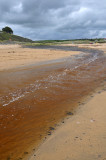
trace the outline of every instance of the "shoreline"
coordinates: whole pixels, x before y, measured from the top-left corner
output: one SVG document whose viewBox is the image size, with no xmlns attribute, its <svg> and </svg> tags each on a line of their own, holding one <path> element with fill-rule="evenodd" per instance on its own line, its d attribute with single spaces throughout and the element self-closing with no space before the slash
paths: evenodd
<svg viewBox="0 0 106 160">
<path fill-rule="evenodd" d="M 67 87 L 68 84 L 73 85 L 71 86 L 75 91 L 78 87 L 79 89 L 78 93 L 80 92 L 82 96 L 83 97 L 76 97 L 75 104 L 77 104 L 86 94 L 87 96 L 87 92 L 89 93 L 91 87 L 93 91 L 93 89 L 97 85 L 96 83 L 100 84 L 98 77 L 96 78 L 93 74 L 93 76 L 95 80 L 91 79 L 92 85 L 88 79 L 89 83 L 85 82 L 86 81 L 80 77 L 84 77 L 83 71 L 86 67 L 86 65 L 81 62 L 82 66 L 80 71 L 80 69 L 76 69 L 76 71 L 71 71 L 69 70 L 71 66 L 70 67 L 71 60 L 67 61 L 68 57 L 73 58 L 73 55 L 75 59 L 80 59 L 83 55 L 80 54 L 84 52 L 78 51 L 64 51 L 58 50 L 38 49 L 31 49 L 25 48 L 26 54 L 25 52 L 24 58 L 28 53 L 29 57 L 32 57 L 30 62 L 25 60 L 20 63 L 19 64 L 19 60 L 23 57 L 19 56 L 22 54 L 23 48 L 19 49 L 20 46 L 16 46 L 17 50 L 17 51 L 13 53 L 13 51 L 14 51 L 12 46 L 9 46 L 11 51 L 5 51 L 11 53 L 5 53 L 10 55 L 9 61 L 7 62 L 11 63 L 14 59 L 14 64 L 14 65 L 10 64 L 10 67 L 6 65 L 4 66 L 6 70 L 1 70 L 0 75 L 1 73 L 1 93 L 5 95 L 8 91 L 7 87 L 11 89 L 11 93 L 13 93 L 13 97 L 14 93 L 18 95 L 18 91 L 21 91 L 21 88 L 23 88 L 22 93 L 22 97 L 25 92 L 25 94 L 26 98 L 20 98 L 19 101 L 17 100 L 12 103 L 4 103 L 3 105 L 7 104 L 5 105 L 2 113 L 6 113 L 9 115 L 11 111 L 12 115 L 16 115 L 16 111 L 20 116 L 21 113 L 24 118 L 24 121 L 22 120 L 23 125 L 16 123 L 19 128 L 20 126 L 23 131 L 24 129 L 29 132 L 26 136 L 27 139 L 27 136 L 29 137 L 29 141 L 26 139 L 25 141 L 26 141 L 30 144 L 28 147 L 28 143 L 24 148 L 25 150 L 20 149 L 24 152 L 20 154 L 20 150 L 19 146 L 18 147 L 19 150 L 17 154 L 22 155 L 21 158 L 24 159 L 30 155 L 35 149 L 35 147 L 31 146 L 32 143 L 30 142 L 33 140 L 33 144 L 36 144 L 37 137 L 39 139 L 40 131 L 35 137 L 36 128 L 33 122 L 36 122 L 36 116 L 37 114 L 38 120 L 37 128 L 40 124 L 42 128 L 42 123 L 38 123 L 41 121 L 40 113 L 45 120 L 45 121 L 44 125 L 48 125 L 46 127 L 45 136 L 41 131 L 42 137 L 40 137 L 40 142 L 42 142 L 42 140 L 41 139 L 49 134 L 51 136 L 50 126 L 58 124 L 55 120 L 56 116 L 58 116 L 59 109 L 57 109 L 57 112 L 52 111 L 52 105 L 54 104 L 48 101 L 49 103 L 46 102 L 44 107 L 44 104 L 39 101 L 41 103 L 38 103 L 38 109 L 42 104 L 41 110 L 43 109 L 42 107 L 46 108 L 47 105 L 50 105 L 51 111 L 46 113 L 52 113 L 51 115 L 53 122 L 48 122 L 52 120 L 50 119 L 45 119 L 47 116 L 45 111 L 45 117 L 43 116 L 41 111 L 40 112 L 36 112 L 36 108 L 33 106 L 35 106 L 33 102 L 37 100 L 33 97 L 36 90 L 33 90 L 35 92 L 30 92 L 32 91 L 34 84 L 36 78 L 36 81 L 38 76 L 38 82 L 40 82 L 41 81 L 45 88 L 51 87 L 46 85 L 45 81 L 42 81 L 42 79 L 42 78 L 46 80 L 45 78 L 49 77 L 48 81 L 48 85 L 52 83 L 52 76 L 54 76 L 53 78 L 54 82 L 58 83 L 55 74 L 64 75 L 68 76 L 72 74 L 72 76 L 77 74 L 78 73 L 82 74 L 83 75 L 79 77 L 82 85 L 86 87 L 84 88 L 88 88 L 88 92 L 86 89 L 85 91 L 81 88 L 79 88 L 78 81 L 76 84 L 76 79 L 75 77 L 75 82 L 74 81 L 70 83 L 65 84 L 63 80 L 63 85 L 59 87 L 58 90 L 57 91 L 57 84 L 55 88 L 57 92 L 58 95 L 58 91 L 59 91 L 60 98 L 57 98 L 54 93 L 53 95 L 49 92 L 52 88 L 49 89 L 47 94 L 47 89 L 43 90 L 40 91 L 40 95 L 38 91 L 37 90 L 37 94 L 42 96 L 45 97 L 45 93 L 46 93 L 51 102 L 51 100 L 53 96 L 56 98 L 57 106 L 62 107 L 63 107 L 64 113 L 62 111 L 61 115 L 63 114 L 64 118 L 67 111 L 73 111 L 73 107 L 75 107 L 74 102 L 68 101 L 67 96 L 70 98 L 74 98 L 73 95 L 73 91 L 71 96 L 70 93 Z M 16 143 L 16 144 L 20 145 L 19 144 L 18 139 L 22 140 L 24 142 L 22 138 L 23 134 L 21 136 L 21 132 L 18 130 L 20 137 L 18 137 L 18 134 L 14 135 L 15 134 L 11 135 L 11 138 L 15 137 L 16 135 L 17 139 L 15 139 Z M 60 88 L 62 89 L 63 86 L 66 87 L 65 95 L 61 95 L 61 90 L 60 92 L 59 89 Z M 33 56 L 36 50 L 37 51 L 39 50 L 38 55 L 38 59 L 33 60 Z M 94 56 L 97 52 L 97 55 L 100 51 L 101 56 L 103 56 L 101 51 L 93 50 L 93 49 L 89 51 L 94 51 L 95 54 L 90 54 Z M 19 108 L 19 112 L 18 110 L 14 111 L 12 110 L 10 111 L 9 108 L 14 108 L 14 105 Z M 24 107 L 24 106 L 28 106 L 24 108 L 22 110 L 28 113 L 24 114 L 21 112 L 21 108 L 20 106 Z M 31 93 L 32 96 L 27 97 L 26 93 Z M 89 58 L 85 52 L 84 57 L 85 55 L 85 60 Z M 88 69 L 85 75 L 86 78 L 86 74 L 90 75 L 89 69 Z M 65 103 L 62 103 L 57 99 L 61 99 Z M 15 53 L 19 51 L 20 52 L 17 59 L 17 53 Z M 51 53 L 49 59 L 48 61 L 48 53 Z M 32 106 L 32 109 L 27 108 L 29 107 L 28 104 Z M 42 55 L 44 57 L 43 62 L 41 59 Z M 89 49 L 85 49 L 86 51 L 88 54 Z M 29 136 L 33 136 L 32 140 L 31 140 Z M 7 82 L 4 81 L 7 76 Z M 12 154 L 10 154 L 11 158 L 11 159 L 15 160 L 12 158 Z M 85 62 L 89 64 L 89 61 L 85 61 Z M 75 83 L 75 87 L 74 89 L 73 83 Z M 66 104 L 65 101 L 64 96 L 66 97 Z M 11 118 L 16 118 L 11 116 L 10 120 L 11 122 Z M 26 88 L 24 83 L 27 83 Z M 27 117 L 28 115 L 29 119 L 28 121 Z M 32 114 L 33 116 L 34 119 L 32 119 Z M 9 129 L 12 130 L 11 126 Z M 64 56 L 64 52 L 65 54 L 66 52 L 65 57 Z M 70 102 L 71 104 L 73 106 L 70 106 Z M 31 135 L 31 130 L 33 131 L 32 133 Z M 18 60 L 18 63 L 15 63 L 17 61 Z M 31 53 L 33 50 L 33 54 Z M 5 59 L 6 55 L 4 55 Z M 91 60 L 92 60 L 92 56 L 91 56 Z M 68 78 L 70 77 L 66 77 L 66 79 Z M 16 92 L 14 92 L 14 88 L 15 90 Z M 80 94 L 76 94 L 77 96 Z M 74 65 L 77 64 L 76 62 Z M 99 68 L 101 65 L 100 63 Z M 56 108 L 55 104 L 54 107 Z M 89 85 L 89 87 L 86 86 Z M 28 61 L 28 56 L 27 59 Z M 80 60 L 79 63 L 80 65 Z M 23 65 L 21 64 L 24 63 Z M 68 67 L 69 64 L 69 69 Z M 39 87 L 39 83 L 38 84 Z"/>
<path fill-rule="evenodd" d="M 8 45 L 2 44 L 4 45 L 0 45 L 0 72 L 3 71 L 20 68 L 30 67 L 34 65 L 38 66 L 44 64 L 49 64 L 53 62 L 55 62 L 54 63 L 62 60 L 65 58 L 69 58 L 72 56 L 76 56 L 82 53 L 91 53 L 93 52 L 94 54 L 100 52 L 98 53 L 102 53 L 106 54 L 106 47 L 104 43 L 103 48 L 99 43 L 99 48 L 97 43 L 91 46 L 92 45 L 82 44 L 70 44 L 51 46 L 22 46 L 18 44 L 6 44 Z"/>
<path fill-rule="evenodd" d="M 94 160 L 100 159 L 105 160 L 106 158 L 105 147 L 106 149 L 106 136 L 105 123 L 106 119 L 105 116 L 106 110 L 105 106 L 106 100 L 105 102 L 106 93 L 105 89 L 101 89 L 99 88 L 91 94 L 86 97 L 80 106 L 78 106 L 74 113 L 74 115 L 66 117 L 66 118 L 59 123 L 58 124 L 56 130 L 54 130 L 50 136 L 47 136 L 47 139 L 42 142 L 38 147 L 36 151 L 28 158 L 26 160 L 55 160 L 59 159 L 60 160 L 68 160 L 72 159 L 77 160 Z M 98 112 L 99 109 L 99 114 Z M 102 130 L 99 129 L 101 128 Z"/>
<path fill-rule="evenodd" d="M 64 59 L 67 58 L 71 56 L 79 55 L 82 52 L 78 51 L 70 51 L 58 50 L 54 49 L 54 50 L 47 49 L 43 48 L 45 49 L 35 48 L 37 49 L 29 48 L 24 48 L 20 45 L 0 45 L 0 73 L 2 70 L 2 72 L 7 70 L 7 71 L 11 69 L 23 68 L 28 67 L 35 65 L 35 66 L 37 65 L 49 63 L 49 64 L 53 62 L 51 61 L 57 62 L 62 60 L 60 59 Z"/>
</svg>

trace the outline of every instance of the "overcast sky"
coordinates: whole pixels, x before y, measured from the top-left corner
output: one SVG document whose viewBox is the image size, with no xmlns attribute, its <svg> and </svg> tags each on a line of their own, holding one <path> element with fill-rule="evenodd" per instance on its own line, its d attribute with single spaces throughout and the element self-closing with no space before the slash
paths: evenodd
<svg viewBox="0 0 106 160">
<path fill-rule="evenodd" d="M 54 39 L 68 39 L 85 38 L 89 38 L 102 37 L 106 38 L 106 0 L 0 0 L 0 29 L 2 29 L 2 27 L 8 26 L 12 28 L 14 32 L 14 34 L 22 36 L 33 39 L 33 40 Z"/>
</svg>

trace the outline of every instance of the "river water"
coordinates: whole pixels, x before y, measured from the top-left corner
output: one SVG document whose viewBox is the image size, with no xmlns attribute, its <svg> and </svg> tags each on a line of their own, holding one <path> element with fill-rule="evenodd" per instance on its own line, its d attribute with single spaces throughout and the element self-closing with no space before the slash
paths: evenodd
<svg viewBox="0 0 106 160">
<path fill-rule="evenodd" d="M 76 107 L 80 103 L 82 99 L 93 91 L 98 87 L 105 83 L 106 73 L 106 58 L 102 51 L 82 49 L 80 49 L 81 53 L 80 55 L 72 56 L 58 60 L 50 61 L 32 65 L 21 68 L 12 69 L 4 72 L 0 72 L 0 160 L 20 160 L 28 155 L 35 150 L 35 146 L 48 134 L 50 134 L 50 127 L 55 127 L 58 122 L 67 115 L 67 112 L 73 112 Z M 57 47 L 51 49 L 74 50 L 78 50 L 78 48 L 61 47 Z"/>
</svg>

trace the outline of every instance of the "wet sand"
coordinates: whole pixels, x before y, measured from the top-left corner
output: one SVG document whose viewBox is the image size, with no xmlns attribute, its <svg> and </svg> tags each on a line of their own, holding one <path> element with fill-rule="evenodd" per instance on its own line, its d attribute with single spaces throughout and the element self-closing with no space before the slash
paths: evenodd
<svg viewBox="0 0 106 160">
<path fill-rule="evenodd" d="M 76 113 L 67 120 L 67 119 L 63 122 L 65 123 L 59 126 L 54 132 L 39 148 L 33 155 L 30 159 L 31 160 L 72 160 L 106 160 L 106 124 L 105 126 L 106 118 L 106 92 L 101 92 L 95 94 L 93 98 L 89 99 L 87 103 L 84 105 L 80 106 Z"/>
<path fill-rule="evenodd" d="M 93 50 L 82 49 L 80 50 L 76 47 L 70 49 L 66 47 L 53 50 L 55 48 L 50 48 L 49 52 L 52 54 L 56 52 L 56 54 L 62 52 L 64 56 L 64 52 L 68 52 L 68 59 L 65 53 L 65 58 L 56 56 L 63 59 L 46 62 L 48 61 L 46 54 L 45 63 L 35 64 L 31 65 L 28 61 L 26 64 L 24 59 L 24 66 L 23 68 L 19 62 L 13 67 L 2 68 L 0 75 L 0 127 L 0 159 L 3 160 L 7 159 L 16 160 L 24 159 L 28 157 L 33 153 L 40 142 L 45 139 L 47 135 L 51 135 L 51 129 L 56 128 L 56 125 L 62 118 L 67 116 L 70 112 L 74 112 L 76 107 L 80 105 L 81 101 L 89 94 L 94 91 L 98 87 L 104 87 L 105 80 L 106 62 L 105 57 L 101 51 Z M 35 49 L 28 49 L 24 49 L 35 53 Z M 65 49 L 69 51 L 61 51 L 59 51 Z M 44 47 L 42 51 L 47 51 L 45 50 Z M 74 51 L 75 55 L 72 55 Z M 9 62 L 10 64 L 11 60 L 10 58 Z M 20 53 L 21 56 L 21 50 Z"/>
<path fill-rule="evenodd" d="M 91 44 L 67 44 L 63 45 L 62 43 L 62 46 L 69 46 L 78 47 L 84 49 L 82 48 L 89 49 L 93 49 L 102 50 L 106 55 L 106 43 L 95 43 Z"/>
<path fill-rule="evenodd" d="M 79 51 L 70 51 L 72 52 L 68 51 L 56 50 L 45 49 L 47 48 L 42 49 L 38 48 L 39 49 L 25 48 L 21 47 L 21 45 L 0 45 L 0 71 L 4 71 L 10 69 L 19 67 L 23 67 L 27 65 L 31 65 L 37 63 L 39 66 L 39 62 L 43 62 L 52 60 L 56 60 L 61 58 L 70 57 L 72 55 L 76 55 L 80 53 Z"/>
</svg>

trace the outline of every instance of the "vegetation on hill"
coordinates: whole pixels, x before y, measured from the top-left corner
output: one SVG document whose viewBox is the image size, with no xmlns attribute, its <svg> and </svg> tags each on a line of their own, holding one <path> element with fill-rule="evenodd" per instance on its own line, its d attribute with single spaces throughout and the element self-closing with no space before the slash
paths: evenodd
<svg viewBox="0 0 106 160">
<path fill-rule="evenodd" d="M 8 33 L 4 32 L 0 32 L 0 41 L 3 42 L 8 41 L 9 42 L 13 41 L 20 42 L 34 42 L 32 40 L 25 38 L 24 38 L 20 36 L 15 35 Z"/>
<path fill-rule="evenodd" d="M 28 46 L 34 46 L 32 47 L 37 46 L 52 45 L 56 45 L 67 44 L 86 44 L 101 43 L 106 43 L 106 39 L 102 38 L 98 39 L 82 39 L 68 40 L 47 40 L 37 41 L 33 41 L 33 43 L 26 43 L 23 45 Z"/>
<path fill-rule="evenodd" d="M 49 40 L 33 41 L 31 40 L 23 37 L 11 34 L 6 32 L 0 31 L 0 42 L 5 43 L 3 42 L 9 43 L 13 43 L 13 42 L 17 43 L 21 43 L 26 46 L 33 46 L 48 45 L 54 45 L 69 44 L 86 44 L 101 43 L 106 43 L 106 39 L 102 38 L 96 39 L 83 39 L 67 40 Z"/>
<path fill-rule="evenodd" d="M 104 38 L 101 38 L 97 39 L 80 39 L 66 40 L 47 40 L 37 41 L 34 42 L 38 43 L 43 43 L 41 44 L 45 43 L 43 44 L 48 43 L 61 43 L 65 44 L 66 42 L 66 44 L 70 43 L 75 44 L 82 44 L 86 43 L 84 44 L 95 43 L 102 43 L 106 42 L 106 40 Z"/>
<path fill-rule="evenodd" d="M 8 33 L 13 34 L 13 30 L 9 27 L 7 26 L 3 28 L 2 27 L 2 31 Z"/>
</svg>

